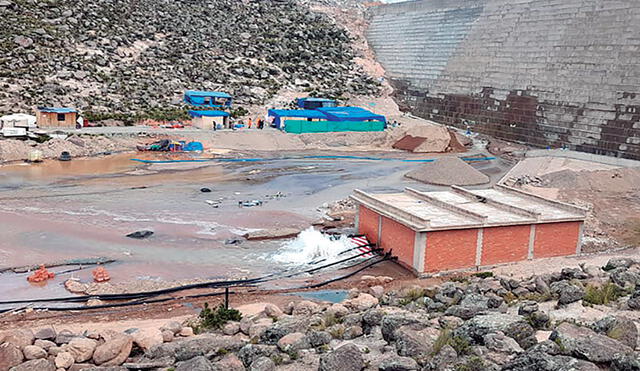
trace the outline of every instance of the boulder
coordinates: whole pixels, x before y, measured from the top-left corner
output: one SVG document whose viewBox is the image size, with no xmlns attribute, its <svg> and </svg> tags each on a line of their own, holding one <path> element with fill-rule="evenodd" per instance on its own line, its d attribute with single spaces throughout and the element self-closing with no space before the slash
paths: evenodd
<svg viewBox="0 0 640 371">
<path fill-rule="evenodd" d="M 158 329 L 154 328 L 149 328 L 147 329 L 135 329 L 134 331 L 130 331 L 126 332 L 132 337 L 134 343 L 140 348 L 145 351 L 149 349 L 154 346 L 164 343 L 162 332 Z"/>
<path fill-rule="evenodd" d="M 206 357 L 202 356 L 198 356 L 189 360 L 176 363 L 175 371 L 213 371 L 214 369 L 212 365 Z"/>
<path fill-rule="evenodd" d="M 455 335 L 468 338 L 474 343 L 482 344 L 484 340 L 484 336 L 490 333 L 501 332 L 507 336 L 515 339 L 522 348 L 526 349 L 536 343 L 535 331 L 523 316 L 497 313 L 491 314 L 479 315 L 466 322 L 460 327 L 453 331 Z"/>
<path fill-rule="evenodd" d="M 412 312 L 397 312 L 399 313 L 394 313 L 383 316 L 381 323 L 381 331 L 384 339 L 388 342 L 392 342 L 396 340 L 395 331 L 403 326 L 411 326 L 415 329 L 420 329 L 429 326 L 428 319 L 423 315 Z"/>
<path fill-rule="evenodd" d="M 306 332 L 310 326 L 310 322 L 308 317 L 292 317 L 288 318 L 282 318 L 268 327 L 261 337 L 262 342 L 269 344 L 275 344 L 283 337 L 288 334 L 295 332 Z"/>
<path fill-rule="evenodd" d="M 440 331 L 434 328 L 426 328 L 422 330 L 415 330 L 408 326 L 406 327 L 402 327 L 396 331 L 395 335 L 396 341 L 396 347 L 398 355 L 410 357 L 420 361 L 426 361 L 433 351 L 433 346 L 440 333 Z"/>
<path fill-rule="evenodd" d="M 162 331 L 166 330 L 170 331 L 175 335 L 179 333 L 183 327 L 181 323 L 176 321 L 171 321 L 166 324 L 162 327 L 159 329 Z"/>
<path fill-rule="evenodd" d="M 38 346 L 32 345 L 28 345 L 23 348 L 22 351 L 24 355 L 25 359 L 29 360 L 38 359 L 42 359 L 47 357 L 47 351 L 46 351 L 42 348 Z"/>
<path fill-rule="evenodd" d="M 640 352 L 633 352 L 635 353 L 630 353 L 622 355 L 617 356 L 613 361 L 611 365 L 611 371 L 636 371 L 640 370 Z"/>
<path fill-rule="evenodd" d="M 87 361 L 91 359 L 95 350 L 97 346 L 97 342 L 95 340 L 84 338 L 79 338 L 78 337 L 71 339 L 69 343 L 62 346 L 62 350 L 68 352 L 73 356 L 76 363 L 81 363 Z"/>
<path fill-rule="evenodd" d="M 357 297 L 345 301 L 344 304 L 347 307 L 352 309 L 356 311 L 363 311 L 372 308 L 378 304 L 378 299 L 373 296 L 369 294 L 364 293 L 360 293 Z"/>
<path fill-rule="evenodd" d="M 56 371 L 55 365 L 50 361 L 46 359 L 34 359 L 21 364 L 10 369 L 10 371 Z"/>
<path fill-rule="evenodd" d="M 382 361 L 378 367 L 378 371 L 411 371 L 418 370 L 421 368 L 418 364 L 413 358 L 393 356 Z"/>
<path fill-rule="evenodd" d="M 628 298 L 627 305 L 628 307 L 633 310 L 640 310 L 640 290 L 636 290 L 631 296 L 629 300 Z"/>
<path fill-rule="evenodd" d="M 249 369 L 251 371 L 274 371 L 276 367 L 275 363 L 269 358 L 267 357 L 260 357 L 252 362 Z"/>
<path fill-rule="evenodd" d="M 46 340 L 55 340 L 55 339 L 57 335 L 55 331 L 52 327 L 48 326 L 36 331 L 34 335 L 35 339 Z"/>
<path fill-rule="evenodd" d="M 332 335 L 325 331 L 310 331 L 305 335 L 307 343 L 312 347 L 319 347 L 323 345 L 329 344 L 332 339 Z"/>
<path fill-rule="evenodd" d="M 194 335 L 194 331 L 192 327 L 188 326 L 186 326 L 182 328 L 178 334 L 179 336 L 184 337 L 190 337 Z"/>
<path fill-rule="evenodd" d="M 164 357 L 151 360 L 145 357 L 144 357 L 134 362 L 127 362 L 122 365 L 122 367 L 132 370 L 146 370 L 153 369 L 151 370 L 159 369 L 163 369 L 163 370 L 172 366 L 175 364 L 175 359 L 171 357 Z"/>
<path fill-rule="evenodd" d="M 382 297 L 384 294 L 384 287 L 379 285 L 377 285 L 369 288 L 369 293 L 374 297 L 378 299 L 382 298 Z"/>
<path fill-rule="evenodd" d="M 10 343 L 2 343 L 0 346 L 0 370 L 7 370 L 14 366 L 21 364 L 24 358 L 22 351 L 15 345 Z"/>
<path fill-rule="evenodd" d="M 168 330 L 164 330 L 160 333 L 162 334 L 163 342 L 169 342 L 173 341 L 174 335 L 174 334 L 172 331 Z"/>
<path fill-rule="evenodd" d="M 344 305 L 338 303 L 334 303 L 330 307 L 326 309 L 325 314 L 329 316 L 333 316 L 337 318 L 339 318 L 345 316 L 349 313 L 349 309 L 344 306 Z"/>
<path fill-rule="evenodd" d="M 501 332 L 494 333 L 490 333 L 484 336 L 484 343 L 487 348 L 494 351 L 502 353 L 514 354 L 521 353 L 524 351 L 517 342 L 513 339 L 505 335 Z"/>
<path fill-rule="evenodd" d="M 640 275 L 638 272 L 634 272 L 625 268 L 617 268 L 609 272 L 611 281 L 621 287 L 628 288 L 633 288 L 640 283 Z"/>
<path fill-rule="evenodd" d="M 632 265 L 636 263 L 635 259 L 623 257 L 617 257 L 609 260 L 607 263 L 603 268 L 605 270 L 609 271 L 618 268 L 628 268 L 632 266 Z"/>
<path fill-rule="evenodd" d="M 551 291 L 549 286 L 545 280 L 540 276 L 536 276 L 534 280 L 534 283 L 536 291 L 540 294 L 545 295 L 550 295 Z"/>
<path fill-rule="evenodd" d="M 66 369 L 73 365 L 75 361 L 73 356 L 70 353 L 66 352 L 61 352 L 56 355 L 54 362 L 57 368 L 62 368 Z"/>
<path fill-rule="evenodd" d="M 276 318 L 276 319 L 280 317 L 284 314 L 282 310 L 277 306 L 273 304 L 270 303 L 265 305 L 264 312 L 268 317 L 272 318 Z"/>
<path fill-rule="evenodd" d="M 550 317 L 547 313 L 540 311 L 536 311 L 532 313 L 528 316 L 528 317 L 530 324 L 536 329 L 547 329 L 550 323 Z"/>
<path fill-rule="evenodd" d="M 552 292 L 558 295 L 558 305 L 564 305 L 572 303 L 580 300 L 584 297 L 585 293 L 584 289 L 582 287 L 572 284 L 567 281 L 559 281 L 551 284 L 551 288 Z"/>
<path fill-rule="evenodd" d="M 319 312 L 320 308 L 318 304 L 304 300 L 306 301 L 301 301 L 295 304 L 292 314 L 295 316 L 310 316 L 318 312 Z"/>
<path fill-rule="evenodd" d="M 319 371 L 334 371 L 338 370 L 343 371 L 361 371 L 365 366 L 361 351 L 355 344 L 347 343 L 328 353 L 321 356 L 320 361 Z"/>
<path fill-rule="evenodd" d="M 178 361 L 188 360 L 197 356 L 206 355 L 210 352 L 216 352 L 221 349 L 232 352 L 241 349 L 245 342 L 235 337 L 212 334 L 207 333 L 195 336 L 179 341 L 168 343 L 164 343 L 153 347 L 146 352 L 146 356 L 151 359 L 161 358 L 167 356 L 173 357 Z"/>
<path fill-rule="evenodd" d="M 638 329 L 633 320 L 620 316 L 618 317 L 608 316 L 596 322 L 594 326 L 595 331 L 606 335 L 614 339 L 619 341 L 633 349 L 637 348 L 638 340 Z"/>
<path fill-rule="evenodd" d="M 450 370 L 457 360 L 458 356 L 455 350 L 449 345 L 444 345 L 436 355 L 434 355 L 424 369 L 429 370 Z"/>
<path fill-rule="evenodd" d="M 310 347 L 308 340 L 305 334 L 300 332 L 296 332 L 284 336 L 276 343 L 279 349 L 284 352 L 294 351 Z"/>
<path fill-rule="evenodd" d="M 232 336 L 240 332 L 240 323 L 238 322 L 233 321 L 225 324 L 222 329 L 222 332 L 226 335 Z"/>
<path fill-rule="evenodd" d="M 521 315 L 526 316 L 531 314 L 534 312 L 538 311 L 539 307 L 538 303 L 534 301 L 525 301 L 521 303 L 520 304 L 518 308 L 518 314 Z"/>
<path fill-rule="evenodd" d="M 131 336 L 124 334 L 119 334 L 108 340 L 103 344 L 97 347 L 93 355 L 93 360 L 95 364 L 103 366 L 118 366 L 125 362 L 131 352 L 133 341 Z"/>
<path fill-rule="evenodd" d="M 36 339 L 34 343 L 34 345 L 39 347 L 47 351 L 53 347 L 56 347 L 56 344 L 53 342 L 48 340 L 44 340 Z"/>
<path fill-rule="evenodd" d="M 564 356 L 560 355 L 554 356 L 541 352 L 526 352 L 528 353 L 523 353 L 507 363 L 502 369 L 504 371 L 600 371 L 600 368 L 590 362 L 573 358 L 568 356 Z"/>
<path fill-rule="evenodd" d="M 278 347 L 270 345 L 252 344 L 246 344 L 237 354 L 238 357 L 247 368 L 257 359 L 261 357 L 270 357 L 274 355 L 278 354 Z"/>
<path fill-rule="evenodd" d="M 342 338 L 346 340 L 349 340 L 354 339 L 363 335 L 364 333 L 362 327 L 358 325 L 353 325 L 355 326 L 350 326 L 346 328 Z"/>
<path fill-rule="evenodd" d="M 607 363 L 612 362 L 615 358 L 621 354 L 631 353 L 634 350 L 622 343 L 607 336 L 598 334 L 590 329 L 565 322 L 556 327 L 549 339 L 558 343 L 563 354 L 572 356 L 597 363 Z"/>
<path fill-rule="evenodd" d="M 65 329 L 57 333 L 55 340 L 55 343 L 59 345 L 65 344 L 69 343 L 72 339 L 77 337 L 79 336 L 68 330 Z"/>
<path fill-rule="evenodd" d="M 34 335 L 32 331 L 28 329 L 12 329 L 0 334 L 0 343 L 4 342 L 12 344 L 21 349 L 29 345 L 33 344 L 35 339 Z"/>
<path fill-rule="evenodd" d="M 220 361 L 213 363 L 213 371 L 245 371 L 245 367 L 240 359 L 234 354 L 226 354 Z"/>
</svg>

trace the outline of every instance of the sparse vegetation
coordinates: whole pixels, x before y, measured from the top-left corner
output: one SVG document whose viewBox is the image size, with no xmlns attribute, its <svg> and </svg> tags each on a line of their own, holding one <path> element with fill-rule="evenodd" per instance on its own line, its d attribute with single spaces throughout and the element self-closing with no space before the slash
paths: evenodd
<svg viewBox="0 0 640 371">
<path fill-rule="evenodd" d="M 197 324 L 199 332 L 210 329 L 218 329 L 220 328 L 229 321 L 239 321 L 242 319 L 242 315 L 238 310 L 230 308 L 228 309 L 221 305 L 215 310 L 210 309 L 208 303 L 205 303 L 204 308 L 200 313 L 198 317 L 198 322 Z"/>
<path fill-rule="evenodd" d="M 328 331 L 331 336 L 336 339 L 342 339 L 344 335 L 345 331 L 345 330 L 344 326 L 338 325 L 340 326 L 335 326 Z"/>
<path fill-rule="evenodd" d="M 457 366 L 455 370 L 458 371 L 484 371 L 486 368 L 484 362 L 480 357 L 475 356 L 470 358 L 465 362 L 466 363 Z"/>
<path fill-rule="evenodd" d="M 622 296 L 626 294 L 625 290 L 610 282 L 602 285 L 598 285 L 588 284 L 585 289 L 585 295 L 583 301 L 591 304 L 598 305 L 605 305 L 615 301 Z"/>
<path fill-rule="evenodd" d="M 473 276 L 478 277 L 483 279 L 493 277 L 493 272 L 476 272 L 478 273 L 474 273 Z"/>
<path fill-rule="evenodd" d="M 452 330 L 447 328 L 441 331 L 433 346 L 433 350 L 432 355 L 438 354 L 442 348 L 446 345 L 450 346 L 455 350 L 458 355 L 463 355 L 468 353 L 470 345 L 468 341 L 464 338 L 460 336 L 454 336 Z"/>
</svg>

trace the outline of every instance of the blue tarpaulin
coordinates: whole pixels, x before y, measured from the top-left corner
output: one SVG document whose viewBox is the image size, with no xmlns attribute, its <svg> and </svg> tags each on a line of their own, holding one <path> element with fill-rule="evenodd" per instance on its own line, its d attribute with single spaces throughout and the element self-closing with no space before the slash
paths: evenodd
<svg viewBox="0 0 640 371">
<path fill-rule="evenodd" d="M 190 110 L 188 112 L 191 117 L 226 117 L 230 115 L 228 112 L 221 111 L 217 110 Z"/>
<path fill-rule="evenodd" d="M 326 115 L 327 118 L 332 121 L 369 121 L 367 120 L 386 122 L 385 116 L 376 114 L 372 112 L 362 108 L 358 107 L 321 107 L 316 110 Z"/>
<path fill-rule="evenodd" d="M 331 99 L 321 98 L 307 97 L 309 98 L 298 98 L 297 103 L 298 107 L 305 109 L 316 109 L 322 107 L 334 107 L 338 104 L 336 101 Z"/>
<path fill-rule="evenodd" d="M 282 124 L 281 118 L 286 117 L 290 117 L 310 119 L 327 119 L 326 115 L 316 110 L 295 110 L 273 109 L 268 110 L 268 116 L 274 117 L 274 124 L 277 128 L 281 128 Z"/>
<path fill-rule="evenodd" d="M 68 108 L 45 107 L 39 107 L 37 108 L 40 112 L 53 113 L 58 113 L 62 114 L 69 113 L 74 113 L 78 111 L 76 109 Z"/>
<path fill-rule="evenodd" d="M 223 92 L 209 91 L 195 91 L 191 90 L 185 92 L 184 97 L 184 101 L 188 104 L 198 106 L 223 107 L 230 107 L 232 103 L 232 97 L 228 94 Z"/>
</svg>

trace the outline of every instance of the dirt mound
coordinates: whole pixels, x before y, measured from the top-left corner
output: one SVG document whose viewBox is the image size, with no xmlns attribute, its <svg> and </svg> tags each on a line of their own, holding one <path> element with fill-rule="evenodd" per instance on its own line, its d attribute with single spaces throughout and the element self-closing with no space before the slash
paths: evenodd
<svg viewBox="0 0 640 371">
<path fill-rule="evenodd" d="M 409 135 L 403 137 L 392 146 L 393 148 L 413 152 L 419 152 L 415 151 L 426 141 L 426 138 L 420 137 L 416 137 Z"/>
<path fill-rule="evenodd" d="M 463 186 L 483 184 L 490 182 L 489 177 L 469 165 L 462 160 L 456 157 L 445 157 L 432 162 L 428 163 L 421 167 L 406 174 L 406 177 L 425 183 L 439 185 L 458 185 Z"/>
<path fill-rule="evenodd" d="M 621 169 L 590 171 L 582 171 L 578 172 L 570 170 L 564 170 L 548 174 L 541 177 L 542 184 L 546 187 L 587 191 L 624 193 L 640 191 L 640 168 L 619 168 Z"/>
</svg>

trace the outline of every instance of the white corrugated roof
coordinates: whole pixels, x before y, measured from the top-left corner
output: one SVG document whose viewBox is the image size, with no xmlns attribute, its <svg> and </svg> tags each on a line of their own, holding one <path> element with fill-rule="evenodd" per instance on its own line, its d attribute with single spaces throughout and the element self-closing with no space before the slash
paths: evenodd
<svg viewBox="0 0 640 371">
<path fill-rule="evenodd" d="M 402 193 L 370 194 L 357 190 L 352 198 L 357 202 L 378 212 L 401 222 L 411 220 L 410 227 L 416 230 L 462 229 L 466 228 L 545 223 L 568 221 L 583 221 L 587 211 L 575 206 L 539 197 L 513 188 L 501 186 L 492 189 L 470 190 L 454 186 L 448 191 L 422 192 L 409 189 Z"/>
</svg>

